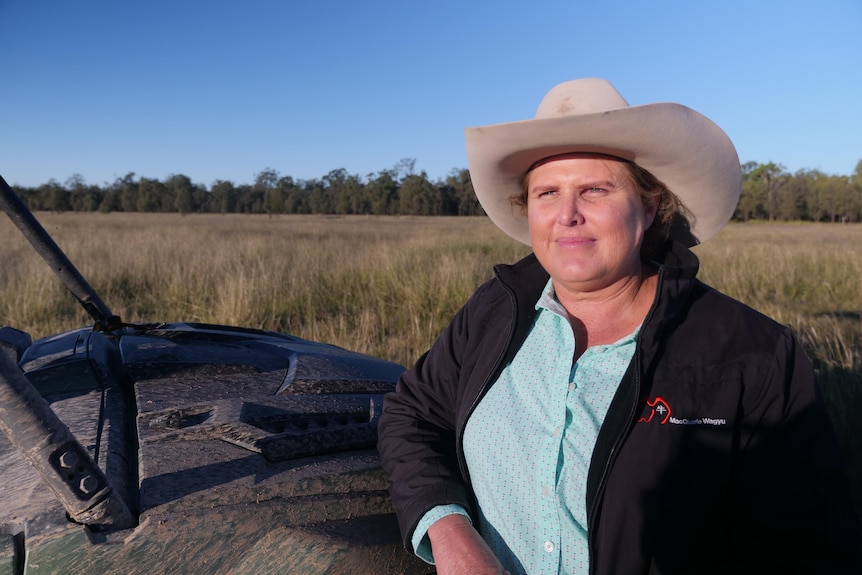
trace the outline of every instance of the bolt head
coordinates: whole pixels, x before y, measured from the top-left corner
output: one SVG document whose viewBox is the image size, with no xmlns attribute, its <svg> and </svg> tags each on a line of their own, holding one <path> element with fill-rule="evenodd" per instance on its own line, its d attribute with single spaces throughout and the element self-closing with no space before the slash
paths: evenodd
<svg viewBox="0 0 862 575">
<path fill-rule="evenodd" d="M 95 492 L 98 487 L 98 482 L 97 478 L 91 475 L 87 475 L 82 477 L 79 484 L 80 491 L 85 494 L 89 495 Z"/>
<path fill-rule="evenodd" d="M 62 468 L 67 469 L 71 469 L 75 467 L 78 462 L 78 455 L 73 451 L 66 451 L 59 456 L 59 463 Z"/>
</svg>

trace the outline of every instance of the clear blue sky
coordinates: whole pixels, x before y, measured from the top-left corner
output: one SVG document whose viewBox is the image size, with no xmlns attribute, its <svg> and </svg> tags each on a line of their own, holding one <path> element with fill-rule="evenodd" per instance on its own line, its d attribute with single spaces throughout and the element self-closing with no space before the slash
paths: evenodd
<svg viewBox="0 0 862 575">
<path fill-rule="evenodd" d="M 716 121 L 734 140 L 742 161 L 777 162 L 789 170 L 818 169 L 831 174 L 851 175 L 862 153 L 862 0 L 676 0 L 530 0 L 445 0 L 430 2 L 367 0 L 147 0 L 0 0 L 0 174 L 13 185 L 33 186 L 79 174 L 89 183 L 104 185 L 130 172 L 159 180 L 180 172 L 207 186 L 219 179 L 248 184 L 266 167 L 298 179 L 318 178 L 339 167 L 363 177 L 393 167 L 401 158 L 411 158 L 433 180 L 465 166 L 463 127 L 530 118 L 546 91 L 560 81 L 581 77 L 608 77 L 631 105 L 668 100 L 688 105 Z"/>
</svg>

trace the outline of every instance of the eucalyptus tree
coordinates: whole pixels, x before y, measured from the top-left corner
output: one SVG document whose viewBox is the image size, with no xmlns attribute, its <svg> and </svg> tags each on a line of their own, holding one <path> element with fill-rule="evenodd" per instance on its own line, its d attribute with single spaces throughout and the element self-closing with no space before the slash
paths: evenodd
<svg viewBox="0 0 862 575">
<path fill-rule="evenodd" d="M 176 174 L 169 177 L 165 183 L 168 190 L 173 199 L 173 205 L 176 212 L 184 215 L 194 211 L 193 192 L 194 185 L 188 176 L 181 174 Z"/>
<path fill-rule="evenodd" d="M 430 183 L 424 170 L 420 175 L 410 175 L 404 179 L 399 187 L 399 203 L 400 213 L 404 215 L 441 215 L 442 208 L 440 194 L 437 188 Z"/>
<path fill-rule="evenodd" d="M 156 212 L 173 211 L 173 198 L 165 185 L 160 181 L 156 179 L 141 177 L 138 183 L 137 190 L 136 211 L 143 212 Z"/>
<path fill-rule="evenodd" d="M 116 191 L 117 196 L 116 201 L 117 209 L 126 212 L 133 212 L 136 210 L 138 186 L 138 182 L 136 181 L 134 172 L 128 172 L 125 176 L 116 179 L 111 187 Z"/>
<path fill-rule="evenodd" d="M 848 193 L 850 198 L 849 201 L 850 211 L 853 217 L 853 221 L 858 222 L 862 222 L 862 159 L 857 164 L 854 172 L 849 179 L 849 188 Z"/>
<path fill-rule="evenodd" d="M 810 172 L 801 170 L 787 177 L 782 186 L 775 191 L 774 200 L 774 210 L 775 218 L 782 221 L 803 220 L 810 220 L 810 206 L 812 183 L 812 177 Z"/>
<path fill-rule="evenodd" d="M 333 207 L 324 185 L 320 179 L 311 179 L 302 181 L 302 185 L 309 202 L 309 213 L 316 214 L 328 214 L 333 213 Z"/>
<path fill-rule="evenodd" d="M 372 214 L 383 215 L 392 214 L 397 211 L 398 203 L 398 183 L 396 179 L 397 173 L 393 170 L 382 170 L 375 176 L 369 173 L 365 187 L 367 197 L 370 205 L 369 209 Z"/>
<path fill-rule="evenodd" d="M 279 214 L 283 213 L 284 207 L 284 195 L 282 189 L 278 188 L 279 175 L 278 171 L 268 167 L 256 175 L 253 190 L 263 198 L 263 209 L 270 217 L 274 214 Z"/>
<path fill-rule="evenodd" d="M 461 216 L 473 216 L 485 214 L 475 194 L 468 169 L 462 168 L 460 169 L 454 169 L 450 172 L 445 181 L 446 188 L 455 205 L 455 211 L 451 213 Z"/>
<path fill-rule="evenodd" d="M 775 219 L 777 210 L 777 195 L 778 191 L 788 178 L 783 166 L 771 162 L 766 164 L 758 164 L 754 162 L 748 162 L 742 165 L 743 174 L 742 193 L 737 209 L 737 215 L 744 221 L 751 219 L 767 219 L 771 221 Z"/>
<path fill-rule="evenodd" d="M 322 195 L 321 208 L 321 213 L 347 213 L 346 202 L 345 205 L 341 205 L 340 196 L 346 195 L 346 184 L 349 177 L 345 168 L 340 168 L 332 170 L 322 178 L 322 188 L 318 191 Z"/>
<path fill-rule="evenodd" d="M 283 212 L 291 214 L 302 214 L 309 213 L 310 209 L 307 196 L 303 187 L 290 176 L 284 176 L 278 180 L 276 187 L 281 190 L 283 201 Z"/>
<path fill-rule="evenodd" d="M 285 210 L 285 196 L 284 191 L 281 187 L 275 186 L 264 191 L 264 209 L 271 218 L 275 214 L 282 214 Z"/>
<path fill-rule="evenodd" d="M 76 173 L 65 181 L 65 185 L 69 193 L 69 199 L 72 211 L 81 212 L 92 212 L 98 209 L 102 201 L 104 193 L 102 189 L 96 185 L 88 185 L 81 174 Z"/>
<path fill-rule="evenodd" d="M 238 193 L 233 182 L 226 180 L 216 180 L 213 184 L 210 190 L 210 199 L 209 203 L 212 211 L 216 213 L 232 213 L 237 211 L 237 199 Z"/>
<path fill-rule="evenodd" d="M 37 196 L 39 200 L 40 209 L 46 209 L 58 213 L 68 211 L 71 207 L 66 189 L 52 178 L 47 183 L 42 185 L 37 188 Z"/>
</svg>

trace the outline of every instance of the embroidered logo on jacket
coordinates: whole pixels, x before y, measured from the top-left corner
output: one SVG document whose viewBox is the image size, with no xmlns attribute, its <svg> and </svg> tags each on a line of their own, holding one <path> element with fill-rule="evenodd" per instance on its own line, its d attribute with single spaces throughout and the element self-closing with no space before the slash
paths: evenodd
<svg viewBox="0 0 862 575">
<path fill-rule="evenodd" d="M 673 416 L 670 405 L 663 397 L 657 396 L 655 398 L 645 400 L 646 405 L 650 410 L 648 415 L 642 416 L 638 419 L 638 423 L 649 423 L 656 419 L 661 426 L 668 423 L 678 425 L 699 425 L 722 426 L 728 424 L 725 418 L 700 417 L 694 418 L 681 418 Z"/>
<path fill-rule="evenodd" d="M 671 409 L 668 403 L 661 397 L 657 396 L 656 398 L 646 401 L 647 406 L 651 408 L 651 410 L 648 416 L 643 416 L 637 420 L 640 423 L 650 423 L 655 417 L 657 413 L 660 419 L 659 423 L 663 425 L 667 423 L 671 416 Z"/>
</svg>

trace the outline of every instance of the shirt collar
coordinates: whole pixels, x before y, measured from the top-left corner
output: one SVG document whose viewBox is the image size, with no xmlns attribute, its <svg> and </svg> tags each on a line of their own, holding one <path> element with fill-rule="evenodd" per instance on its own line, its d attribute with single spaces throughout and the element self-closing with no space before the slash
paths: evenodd
<svg viewBox="0 0 862 575">
<path fill-rule="evenodd" d="M 546 309 L 563 317 L 564 318 L 568 319 L 568 313 L 560 302 L 556 296 L 555 290 L 553 285 L 553 281 L 549 279 L 544 288 L 540 297 L 536 303 L 535 308 L 538 311 Z"/>
<path fill-rule="evenodd" d="M 562 317 L 568 321 L 569 315 L 566 309 L 559 301 L 556 295 L 552 280 L 549 279 L 543 290 L 541 295 L 535 305 L 535 309 L 540 312 L 544 309 L 556 314 Z M 635 328 L 633 332 L 610 345 L 613 346 L 625 344 L 636 340 L 642 324 Z"/>
</svg>

